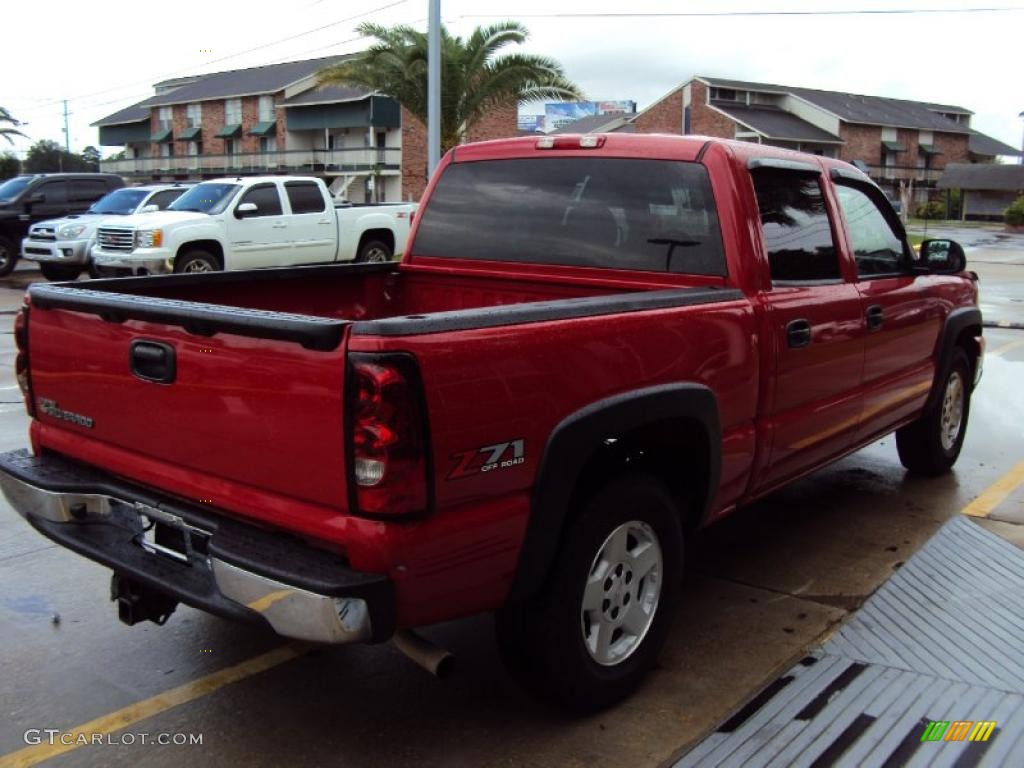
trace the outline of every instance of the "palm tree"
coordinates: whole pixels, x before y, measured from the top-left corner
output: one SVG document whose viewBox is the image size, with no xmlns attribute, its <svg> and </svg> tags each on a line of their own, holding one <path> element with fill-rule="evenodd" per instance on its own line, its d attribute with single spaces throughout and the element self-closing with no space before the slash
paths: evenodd
<svg viewBox="0 0 1024 768">
<path fill-rule="evenodd" d="M 13 136 L 19 136 L 23 137 L 26 136 L 15 128 L 22 124 L 11 115 L 9 111 L 4 107 L 0 107 L 0 135 L 8 141 L 8 143 L 13 144 Z"/>
<path fill-rule="evenodd" d="M 451 36 L 442 25 L 441 32 L 442 63 L 441 130 L 442 152 L 465 140 L 469 128 L 494 108 L 514 101 L 518 104 L 547 99 L 577 100 L 583 97 L 577 85 L 567 79 L 560 64 L 549 57 L 520 53 L 496 54 L 508 44 L 521 44 L 528 39 L 528 30 L 518 22 L 506 21 L 476 29 L 467 40 Z M 405 25 L 388 27 L 364 22 L 357 28 L 360 35 L 376 38 L 377 42 L 362 54 L 324 69 L 318 78 L 321 84 L 357 86 L 392 97 L 423 122 L 427 123 L 427 34 Z"/>
</svg>

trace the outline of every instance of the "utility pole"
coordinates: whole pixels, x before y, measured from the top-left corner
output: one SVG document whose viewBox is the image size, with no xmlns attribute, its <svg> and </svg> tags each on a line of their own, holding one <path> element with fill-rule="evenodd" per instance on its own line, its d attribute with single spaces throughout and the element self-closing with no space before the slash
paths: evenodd
<svg viewBox="0 0 1024 768">
<path fill-rule="evenodd" d="M 441 103 L 441 63 L 440 0 L 429 0 L 428 27 L 428 98 L 427 102 L 428 122 L 428 163 L 427 167 L 428 179 L 432 174 L 440 161 Z"/>
<path fill-rule="evenodd" d="M 70 141 L 69 124 L 68 99 L 63 99 L 63 107 L 64 127 L 63 131 L 65 135 L 65 148 L 68 153 L 70 153 Z"/>
<path fill-rule="evenodd" d="M 1021 154 L 1019 158 L 1019 164 L 1024 165 L 1024 136 L 1022 136 Z M 1019 118 L 1024 119 L 1024 110 L 1018 116 Z"/>
</svg>

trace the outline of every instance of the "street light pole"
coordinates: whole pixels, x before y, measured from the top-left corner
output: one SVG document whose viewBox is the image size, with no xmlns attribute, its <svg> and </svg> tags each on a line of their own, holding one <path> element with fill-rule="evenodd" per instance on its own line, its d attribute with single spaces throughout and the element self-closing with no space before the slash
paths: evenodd
<svg viewBox="0 0 1024 768">
<path fill-rule="evenodd" d="M 428 163 L 427 167 L 428 179 L 432 174 L 440 161 L 441 103 L 441 65 L 440 0 L 429 0 L 428 27 L 428 97 L 427 101 L 428 123 Z"/>
</svg>

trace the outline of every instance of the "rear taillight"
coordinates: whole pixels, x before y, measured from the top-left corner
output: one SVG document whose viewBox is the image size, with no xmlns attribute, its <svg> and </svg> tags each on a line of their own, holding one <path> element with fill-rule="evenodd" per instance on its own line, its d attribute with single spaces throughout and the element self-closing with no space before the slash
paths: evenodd
<svg viewBox="0 0 1024 768">
<path fill-rule="evenodd" d="M 411 355 L 399 353 L 373 354 L 352 353 L 348 396 L 351 429 L 350 474 L 353 489 L 354 513 L 375 516 L 400 516 L 421 514 L 427 510 L 429 497 L 427 426 L 417 363 Z"/>
<path fill-rule="evenodd" d="M 17 352 L 15 364 L 16 379 L 25 401 L 26 408 L 30 416 L 35 417 L 35 411 L 31 388 L 31 382 L 29 364 L 28 326 L 29 320 L 29 307 L 26 305 L 21 308 L 15 317 L 14 328 L 14 335 Z"/>
</svg>

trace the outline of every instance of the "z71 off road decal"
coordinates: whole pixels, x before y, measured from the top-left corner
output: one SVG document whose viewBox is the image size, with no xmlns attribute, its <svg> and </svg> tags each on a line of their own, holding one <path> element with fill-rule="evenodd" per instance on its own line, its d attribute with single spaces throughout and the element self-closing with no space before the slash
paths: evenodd
<svg viewBox="0 0 1024 768">
<path fill-rule="evenodd" d="M 504 469 L 523 464 L 525 460 L 524 439 L 519 439 L 485 446 L 472 450 L 454 454 L 451 458 L 454 464 L 446 479 L 451 480 L 459 479 L 497 470 Z"/>
</svg>

